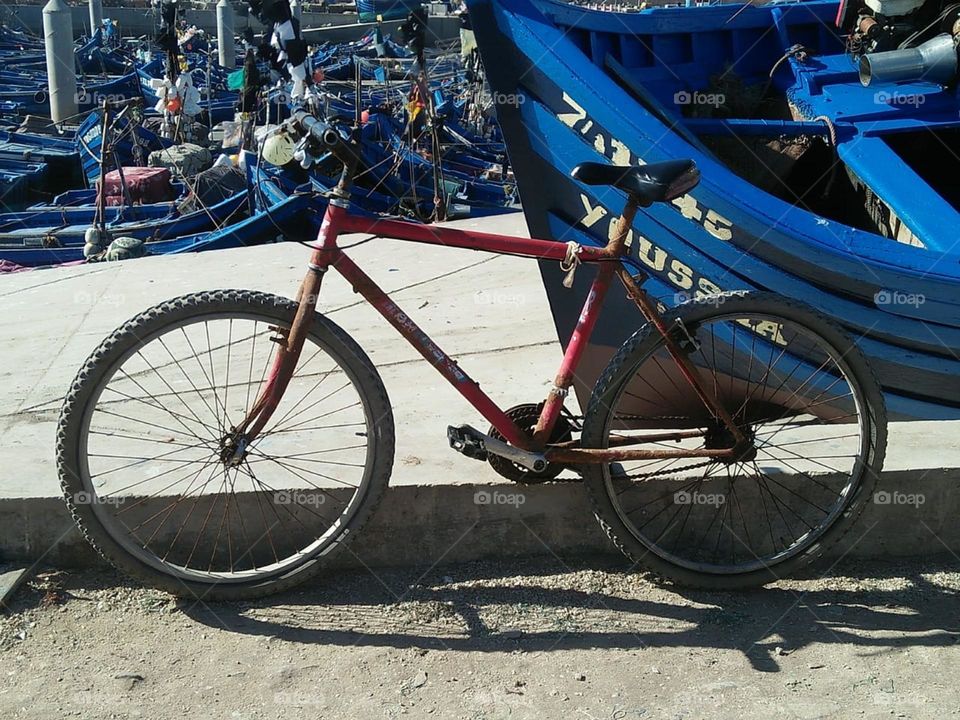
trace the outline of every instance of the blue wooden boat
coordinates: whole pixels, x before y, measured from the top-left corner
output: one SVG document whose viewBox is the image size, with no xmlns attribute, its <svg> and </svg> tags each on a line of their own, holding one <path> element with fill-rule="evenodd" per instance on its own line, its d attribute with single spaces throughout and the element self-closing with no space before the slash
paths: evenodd
<svg viewBox="0 0 960 720">
<path fill-rule="evenodd" d="M 248 193 L 244 190 L 225 199 L 217 204 L 178 216 L 129 221 L 122 217 L 106 225 L 111 237 L 134 237 L 145 241 L 149 252 L 165 247 L 153 244 L 162 241 L 171 241 L 227 227 L 245 216 L 248 205 Z M 72 224 L 61 224 L 40 227 L 14 227 L 0 230 L 0 259 L 25 267 L 58 264 L 83 259 L 84 234 L 91 225 L 86 221 Z"/>
<path fill-rule="evenodd" d="M 0 170 L 10 173 L 25 174 L 25 186 L 29 192 L 14 204 L 9 196 L 4 199 L 7 208 L 28 202 L 30 192 L 52 194 L 83 183 L 78 152 L 74 143 L 60 138 L 13 131 L 0 130 Z"/>
<path fill-rule="evenodd" d="M 114 140 L 111 146 L 122 166 L 146 164 L 150 153 L 170 146 L 172 141 L 161 138 L 141 124 L 131 129 L 127 119 L 123 118 L 117 122 Z M 102 109 L 94 109 L 84 120 L 77 129 L 75 137 L 72 141 L 75 148 L 79 153 L 83 172 L 89 185 L 94 186 L 100 175 L 100 163 L 102 151 Z"/>
<path fill-rule="evenodd" d="M 95 223 L 98 215 L 95 195 L 91 201 L 83 205 L 54 208 L 48 206 L 32 207 L 22 211 L 10 212 L 0 214 L 0 234 L 16 231 L 35 231 L 44 232 L 52 228 L 76 226 L 88 227 Z M 142 205 L 122 206 L 106 206 L 103 211 L 108 225 L 141 222 L 177 217 L 177 205 L 174 201 Z M 88 192 L 95 194 L 94 190 Z"/>
<path fill-rule="evenodd" d="M 86 188 L 69 190 L 55 196 L 48 201 L 32 204 L 25 210 L 34 212 L 45 211 L 60 212 L 64 210 L 82 209 L 87 210 L 97 204 L 97 188 Z M 152 217 L 162 217 L 169 209 L 171 205 L 176 206 L 187 197 L 189 192 L 184 182 L 173 180 L 170 185 L 174 188 L 173 194 L 177 200 L 150 204 L 140 204 L 132 207 L 144 209 Z M 122 206 L 114 206 L 116 207 L 122 211 Z"/>
<path fill-rule="evenodd" d="M 664 8 L 617 15 L 546 0 L 469 0 L 469 8 L 532 235 L 603 245 L 626 198 L 616 189 L 581 185 L 568 176 L 575 164 L 586 161 L 628 164 L 691 157 L 704 174 L 698 188 L 673 203 L 641 210 L 633 226 L 630 263 L 652 274 L 647 287 L 666 304 L 717 290 L 767 289 L 806 301 L 848 328 L 870 359 L 884 387 L 892 418 L 960 418 L 960 254 L 956 249 L 959 161 L 947 151 L 960 124 L 956 87 L 918 79 L 865 88 L 834 22 L 837 3 L 822 1 Z M 582 404 L 609 356 L 641 322 L 633 307 L 614 292 L 576 387 Z M 558 264 L 543 262 L 541 268 L 561 341 L 569 339 L 590 278 L 581 271 L 572 292 L 563 288 Z M 808 142 L 814 155 L 775 154 L 790 170 L 779 173 L 754 161 L 759 150 L 784 139 Z"/>
<path fill-rule="evenodd" d="M 178 254 L 258 245 L 268 242 L 277 242 L 297 237 L 304 226 L 313 227 L 314 223 L 319 226 L 325 206 L 318 208 L 310 195 L 278 196 L 275 202 L 265 209 L 226 227 L 164 240 L 151 241 L 146 244 L 147 255 Z"/>
<path fill-rule="evenodd" d="M 106 97 L 117 100 L 135 97 L 140 93 L 139 79 L 135 72 L 78 86 L 78 112 L 88 112 L 101 104 Z M 12 112 L 22 115 L 30 114 L 45 115 L 49 114 L 49 102 L 46 75 L 38 76 L 36 85 L 31 88 L 0 91 L 0 111 L 7 112 L 6 107 L 12 108 Z"/>
</svg>

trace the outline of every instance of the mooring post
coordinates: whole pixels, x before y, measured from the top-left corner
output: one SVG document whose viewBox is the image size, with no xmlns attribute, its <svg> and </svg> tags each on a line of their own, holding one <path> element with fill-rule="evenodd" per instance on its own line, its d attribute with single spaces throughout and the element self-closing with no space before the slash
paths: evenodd
<svg viewBox="0 0 960 720">
<path fill-rule="evenodd" d="M 97 29 L 101 28 L 103 19 L 102 0 L 88 0 L 90 23 L 90 31 L 91 37 L 96 33 Z"/>
<path fill-rule="evenodd" d="M 218 48 L 218 59 L 221 66 L 232 70 L 235 65 L 234 15 L 233 7 L 228 0 L 219 0 L 216 7 Z"/>
<path fill-rule="evenodd" d="M 55 123 L 61 123 L 76 116 L 78 112 L 77 81 L 75 65 L 73 29 L 71 10 L 64 0 L 51 0 L 42 11 L 51 120 Z"/>
</svg>

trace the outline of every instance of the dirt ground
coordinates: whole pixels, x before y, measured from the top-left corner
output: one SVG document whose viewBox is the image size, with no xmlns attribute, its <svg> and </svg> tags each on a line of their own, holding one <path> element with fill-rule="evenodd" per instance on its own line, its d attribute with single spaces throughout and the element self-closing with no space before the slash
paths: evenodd
<svg viewBox="0 0 960 720">
<path fill-rule="evenodd" d="M 109 572 L 43 572 L 18 591 L 9 613 L 0 617 L 0 718 L 284 719 L 289 718 L 555 718 L 601 720 L 708 718 L 939 718 L 960 716 L 960 619 L 958 562 L 840 564 L 823 578 L 789 581 L 753 593 L 680 592 L 650 581 L 614 559 L 537 559 L 436 568 L 337 573 L 297 591 L 249 604 L 189 603 L 134 586 Z"/>
</svg>

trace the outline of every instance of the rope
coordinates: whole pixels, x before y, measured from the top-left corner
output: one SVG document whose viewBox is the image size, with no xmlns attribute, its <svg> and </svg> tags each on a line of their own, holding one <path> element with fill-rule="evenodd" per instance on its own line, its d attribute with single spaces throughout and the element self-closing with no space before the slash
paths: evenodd
<svg viewBox="0 0 960 720">
<path fill-rule="evenodd" d="M 582 248 L 576 241 L 568 241 L 566 244 L 566 254 L 564 260 L 561 261 L 560 267 L 566 274 L 562 282 L 563 286 L 568 289 L 572 287 L 576 270 L 581 263 L 580 255 L 582 252 Z"/>
<path fill-rule="evenodd" d="M 837 177 L 837 168 L 841 161 L 837 147 L 837 139 L 835 126 L 830 118 L 824 115 L 820 115 L 813 118 L 814 121 L 822 121 L 827 125 L 829 133 L 830 145 L 834 151 L 835 161 L 831 167 L 830 177 L 821 196 L 825 198 L 829 196 Z"/>
<path fill-rule="evenodd" d="M 827 126 L 829 131 L 830 143 L 836 149 L 837 139 L 835 126 L 830 118 L 824 115 L 820 115 L 813 118 L 814 121 L 823 121 Z"/>
</svg>

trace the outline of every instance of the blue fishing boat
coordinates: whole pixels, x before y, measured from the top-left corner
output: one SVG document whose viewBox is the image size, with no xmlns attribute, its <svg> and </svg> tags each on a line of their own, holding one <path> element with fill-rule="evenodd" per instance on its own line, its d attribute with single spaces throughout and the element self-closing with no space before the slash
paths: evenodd
<svg viewBox="0 0 960 720">
<path fill-rule="evenodd" d="M 82 209 L 87 211 L 97 204 L 97 188 L 92 188 L 68 190 L 55 196 L 48 201 L 31 204 L 26 210 L 35 212 L 42 211 L 51 211 L 60 212 L 64 210 Z M 151 217 L 161 217 L 167 208 L 185 199 L 189 191 L 184 183 L 179 181 L 171 181 L 172 194 L 177 200 L 154 203 L 143 203 L 125 207 L 129 208 L 141 208 L 143 212 L 150 213 Z M 108 206 L 116 209 L 120 212 L 126 212 L 123 206 Z"/>
<path fill-rule="evenodd" d="M 960 164 L 954 151 L 960 119 L 956 87 L 957 59 L 952 38 L 944 45 L 939 6 L 924 9 L 922 1 L 896 5 L 880 0 L 842 5 L 839 28 L 835 1 L 659 8 L 615 15 L 548 0 L 469 0 L 470 13 L 531 234 L 565 241 L 604 245 L 626 197 L 616 188 L 583 184 L 570 177 L 571 168 L 585 160 L 625 166 L 674 158 L 694 158 L 703 174 L 702 183 L 670 205 L 655 205 L 638 213 L 629 239 L 632 265 L 651 274 L 647 287 L 667 305 L 720 290 L 765 289 L 805 300 L 846 327 L 859 342 L 882 382 L 892 418 L 960 418 L 960 252 L 956 249 Z M 613 351 L 641 322 L 630 302 L 613 294 L 611 320 L 598 328 L 576 387 L 582 404 Z M 572 291 L 561 287 L 562 271 L 556 263 L 542 262 L 541 269 L 561 341 L 568 341 L 591 277 L 579 272 Z"/>
<path fill-rule="evenodd" d="M 225 227 L 164 240 L 156 240 L 145 244 L 146 255 L 160 255 L 179 254 L 251 246 L 272 242 L 278 242 L 299 237 L 305 227 L 319 226 L 324 208 L 317 208 L 311 194 L 279 195 L 273 203 L 257 213 Z"/>
<path fill-rule="evenodd" d="M 245 217 L 248 205 L 248 192 L 244 190 L 208 207 L 203 207 L 184 214 L 132 220 L 119 215 L 105 227 L 111 237 L 129 237 L 144 240 L 148 252 L 162 253 L 167 246 L 155 245 L 159 242 L 180 240 L 184 237 L 219 230 Z M 0 228 L 0 259 L 24 267 L 49 265 L 75 261 L 84 259 L 85 234 L 92 224 L 87 221 L 73 219 L 71 224 L 23 227 L 14 219 L 10 228 Z"/>
<path fill-rule="evenodd" d="M 102 104 L 104 99 L 117 100 L 139 96 L 140 90 L 139 79 L 135 71 L 121 76 L 98 80 L 78 87 L 77 96 L 78 112 L 87 112 Z M 34 87 L 0 91 L 0 111 L 7 112 L 4 107 L 12 107 L 12 112 L 20 115 L 35 114 L 43 116 L 49 112 L 49 100 L 46 75 L 37 76 Z"/>
<path fill-rule="evenodd" d="M 108 161 L 117 160 L 121 166 L 130 165 L 145 165 L 151 152 L 169 147 L 173 141 L 161 138 L 141 124 L 134 124 L 124 117 L 113 121 L 113 137 L 110 147 L 115 157 L 109 157 Z M 79 154 L 84 175 L 88 183 L 93 186 L 99 178 L 101 170 L 100 163 L 103 150 L 103 109 L 96 109 L 89 113 L 77 129 L 75 136 L 71 141 Z"/>
</svg>

